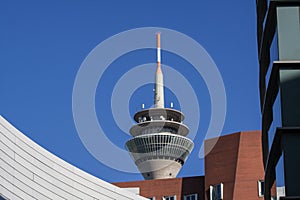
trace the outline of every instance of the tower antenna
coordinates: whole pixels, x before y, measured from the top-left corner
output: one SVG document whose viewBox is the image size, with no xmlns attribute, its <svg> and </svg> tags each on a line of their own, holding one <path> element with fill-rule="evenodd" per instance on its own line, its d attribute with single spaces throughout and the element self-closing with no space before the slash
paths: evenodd
<svg viewBox="0 0 300 200">
<path fill-rule="evenodd" d="M 154 107 L 157 108 L 164 108 L 164 89 L 163 78 L 163 74 L 161 68 L 161 52 L 160 37 L 160 33 L 156 33 L 157 47 L 157 66 L 155 78 L 155 90 Z"/>
</svg>

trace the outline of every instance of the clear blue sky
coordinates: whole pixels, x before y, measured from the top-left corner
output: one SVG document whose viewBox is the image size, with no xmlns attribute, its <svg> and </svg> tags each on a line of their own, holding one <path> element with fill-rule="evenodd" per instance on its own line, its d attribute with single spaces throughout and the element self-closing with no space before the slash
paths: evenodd
<svg viewBox="0 0 300 200">
<path fill-rule="evenodd" d="M 204 47 L 217 65 L 224 82 L 227 99 L 227 108 L 226 119 L 222 134 L 245 130 L 259 130 L 261 126 L 261 118 L 258 93 L 258 67 L 257 58 L 255 0 L 243 1 L 238 0 L 228 1 L 156 1 L 105 1 L 95 0 L 85 1 L 81 0 L 73 1 L 69 0 L 59 1 L 25 1 L 3 0 L 0 7 L 0 22 L 1 26 L 0 37 L 0 90 L 1 94 L 0 103 L 0 114 L 34 141 L 56 155 L 84 170 L 100 178 L 110 182 L 137 180 L 142 179 L 142 175 L 123 172 L 107 167 L 96 159 L 86 150 L 79 137 L 74 123 L 72 111 L 72 95 L 74 82 L 78 71 L 83 61 L 94 48 L 101 42 L 116 34 L 131 29 L 143 27 L 161 27 L 178 31 L 192 38 Z M 114 85 L 121 75 L 135 66 L 155 61 L 155 50 L 145 49 L 122 56 L 111 65 L 99 83 L 96 95 L 96 108 L 98 119 L 109 139 L 122 149 L 129 136 L 119 129 L 114 121 L 108 104 L 101 100 L 102 96 L 109 99 Z M 201 117 L 199 125 L 199 131 L 194 139 L 195 148 L 178 176 L 203 175 L 204 171 L 203 160 L 199 159 L 198 155 L 201 144 L 210 119 L 210 109 L 209 95 L 201 77 L 192 77 L 193 70 L 185 61 L 181 60 L 167 52 L 163 52 L 163 62 L 176 69 L 180 69 L 182 74 L 186 77 L 195 88 L 201 109 Z M 134 114 L 136 107 L 145 102 L 152 102 L 152 85 L 143 85 L 132 96 L 129 102 L 130 113 Z M 175 103 L 179 101 L 172 93 L 167 91 L 167 101 L 171 98 Z M 152 73 L 148 75 L 154 77 L 155 65 Z M 101 88 L 105 88 L 105 94 L 100 92 Z M 127 66 L 121 70 L 119 66 Z M 122 161 L 122 157 L 114 159 Z"/>
</svg>

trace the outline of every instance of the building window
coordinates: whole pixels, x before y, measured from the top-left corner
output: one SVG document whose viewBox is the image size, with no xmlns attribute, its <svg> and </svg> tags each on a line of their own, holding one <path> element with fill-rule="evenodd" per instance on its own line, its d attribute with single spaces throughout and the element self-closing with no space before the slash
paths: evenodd
<svg viewBox="0 0 300 200">
<path fill-rule="evenodd" d="M 149 200 L 155 200 L 155 197 L 150 197 Z"/>
<path fill-rule="evenodd" d="M 197 196 L 199 195 L 196 194 L 189 194 L 191 195 L 186 195 L 184 196 L 184 200 L 198 200 Z"/>
<path fill-rule="evenodd" d="M 176 200 L 176 195 L 172 196 L 165 196 L 161 199 L 166 200 Z"/>
<path fill-rule="evenodd" d="M 210 186 L 210 200 L 223 200 L 223 183 L 218 184 L 213 186 Z"/>
<path fill-rule="evenodd" d="M 263 180 L 259 180 L 258 183 L 258 195 L 259 197 L 263 197 L 264 195 L 264 181 Z"/>
</svg>

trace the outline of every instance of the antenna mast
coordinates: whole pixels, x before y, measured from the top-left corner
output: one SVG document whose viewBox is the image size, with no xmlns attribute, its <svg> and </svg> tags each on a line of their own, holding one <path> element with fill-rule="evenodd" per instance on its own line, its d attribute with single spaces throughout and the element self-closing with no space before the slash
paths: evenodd
<svg viewBox="0 0 300 200">
<path fill-rule="evenodd" d="M 157 108 L 164 108 L 164 89 L 163 80 L 163 76 L 161 68 L 161 54 L 160 37 L 160 33 L 158 33 L 156 34 L 157 44 L 157 66 L 155 78 L 155 92 L 154 107 Z"/>
</svg>

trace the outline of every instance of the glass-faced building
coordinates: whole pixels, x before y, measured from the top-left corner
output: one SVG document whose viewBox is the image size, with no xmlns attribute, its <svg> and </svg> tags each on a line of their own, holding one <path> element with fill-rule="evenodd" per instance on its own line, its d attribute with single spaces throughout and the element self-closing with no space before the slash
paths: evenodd
<svg viewBox="0 0 300 200">
<path fill-rule="evenodd" d="M 265 199 L 270 199 L 270 191 L 272 187 L 279 186 L 285 186 L 286 199 L 300 195 L 300 173 L 299 169 L 300 163 L 300 97 L 300 0 L 256 0 L 257 6 L 257 34 L 259 67 L 259 82 L 261 110 L 262 116 L 262 138 L 263 156 L 265 171 Z"/>
</svg>

